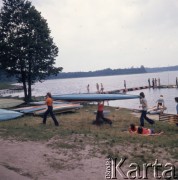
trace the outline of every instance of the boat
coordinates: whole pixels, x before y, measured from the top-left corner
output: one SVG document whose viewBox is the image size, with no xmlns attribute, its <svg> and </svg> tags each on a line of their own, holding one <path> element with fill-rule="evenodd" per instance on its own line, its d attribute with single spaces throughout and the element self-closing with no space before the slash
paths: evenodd
<svg viewBox="0 0 178 180">
<path fill-rule="evenodd" d="M 79 104 L 61 104 L 59 105 L 54 105 L 53 108 L 53 112 L 57 113 L 61 113 L 75 110 L 81 108 L 82 107 L 84 107 Z M 42 110 L 36 111 L 32 114 L 36 115 L 42 115 L 46 112 L 47 106 L 46 108 Z"/>
<path fill-rule="evenodd" d="M 51 97 L 55 100 L 73 101 L 96 101 L 113 100 L 118 100 L 131 99 L 140 98 L 140 96 L 136 95 L 120 94 L 66 94 L 64 95 L 54 95 Z"/>
<path fill-rule="evenodd" d="M 23 107 L 14 109 L 12 110 L 16 111 L 27 114 L 30 113 L 32 113 L 39 110 L 46 109 L 46 105 L 41 105 L 43 106 L 33 106 Z"/>
<path fill-rule="evenodd" d="M 23 116 L 23 113 L 18 112 L 10 110 L 0 109 L 0 121 L 4 121 L 13 119 Z"/>
<path fill-rule="evenodd" d="M 35 106 L 44 105 L 45 103 L 45 101 L 39 101 L 37 102 L 31 102 L 28 104 Z M 64 102 L 60 101 L 53 101 L 53 104 L 64 104 Z M 65 103 L 66 105 L 66 102 Z"/>
<path fill-rule="evenodd" d="M 147 110 L 147 113 L 150 114 L 160 114 L 164 112 L 167 108 L 165 107 L 157 108 L 157 106 L 155 106 Z"/>
</svg>

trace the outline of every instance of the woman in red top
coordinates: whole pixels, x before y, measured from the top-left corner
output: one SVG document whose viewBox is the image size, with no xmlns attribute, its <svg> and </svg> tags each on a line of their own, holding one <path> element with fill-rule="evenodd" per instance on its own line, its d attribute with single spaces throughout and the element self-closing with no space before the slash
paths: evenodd
<svg viewBox="0 0 178 180">
<path fill-rule="evenodd" d="M 46 124 L 46 120 L 49 113 L 50 114 L 54 122 L 55 126 L 59 126 L 59 124 L 54 114 L 53 113 L 53 100 L 51 95 L 52 94 L 48 92 L 46 96 L 46 101 L 47 109 L 45 113 L 44 114 L 43 120 L 43 124 Z"/>
<path fill-rule="evenodd" d="M 162 131 L 157 133 L 155 133 L 153 129 L 146 128 L 139 126 L 141 127 L 137 126 L 133 125 L 135 124 L 130 124 L 129 132 L 133 134 L 140 134 L 148 136 L 149 135 L 159 135 L 163 133 Z"/>
<path fill-rule="evenodd" d="M 147 136 L 150 135 L 161 135 L 163 132 L 162 131 L 157 133 L 152 129 L 145 128 L 141 127 L 138 127 L 137 132 L 138 134 L 147 135 Z"/>
</svg>

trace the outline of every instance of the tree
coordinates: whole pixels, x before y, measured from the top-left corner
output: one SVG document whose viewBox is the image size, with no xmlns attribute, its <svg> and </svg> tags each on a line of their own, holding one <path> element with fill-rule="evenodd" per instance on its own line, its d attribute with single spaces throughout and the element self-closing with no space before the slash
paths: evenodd
<svg viewBox="0 0 178 180">
<path fill-rule="evenodd" d="M 63 69 L 60 67 L 55 67 L 55 59 L 58 54 L 58 47 L 54 44 L 53 39 L 50 35 L 50 31 L 48 25 L 46 21 L 30 2 L 31 1 L 25 0 L 3 0 L 3 5 L 0 12 L 0 67 L 4 70 L 11 76 L 15 76 L 19 82 L 23 84 L 24 94 L 24 98 L 26 102 L 30 102 L 32 94 L 31 85 L 38 81 L 42 81 L 47 77 L 51 75 L 57 75 Z"/>
</svg>

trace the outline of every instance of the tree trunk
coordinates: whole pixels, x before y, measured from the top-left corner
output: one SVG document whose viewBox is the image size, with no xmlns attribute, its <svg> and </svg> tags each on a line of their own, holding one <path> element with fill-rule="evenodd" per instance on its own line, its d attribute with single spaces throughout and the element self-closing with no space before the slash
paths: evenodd
<svg viewBox="0 0 178 180">
<path fill-rule="evenodd" d="M 31 78 L 29 78 L 28 81 L 28 102 L 30 102 L 32 97 L 31 88 Z M 31 75 L 30 74 L 30 76 L 31 76 Z"/>
<path fill-rule="evenodd" d="M 32 97 L 30 96 L 32 96 L 31 87 L 32 82 L 31 77 L 31 59 L 29 59 L 29 68 L 28 72 L 29 70 L 28 75 L 28 102 L 30 102 Z"/>
<path fill-rule="evenodd" d="M 22 72 L 22 80 L 24 93 L 24 101 L 27 102 L 28 102 L 27 88 L 26 83 L 25 72 Z"/>
</svg>

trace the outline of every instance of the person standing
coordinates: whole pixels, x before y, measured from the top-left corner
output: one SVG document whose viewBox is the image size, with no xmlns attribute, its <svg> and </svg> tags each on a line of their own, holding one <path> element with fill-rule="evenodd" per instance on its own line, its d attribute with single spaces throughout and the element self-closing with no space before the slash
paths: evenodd
<svg viewBox="0 0 178 180">
<path fill-rule="evenodd" d="M 175 97 L 175 102 L 177 103 L 176 108 L 177 114 L 178 116 L 178 97 Z"/>
<path fill-rule="evenodd" d="M 124 87 L 126 91 L 126 80 L 124 80 Z"/>
<path fill-rule="evenodd" d="M 154 84 L 156 88 L 157 86 L 157 79 L 155 77 L 155 83 Z"/>
<path fill-rule="evenodd" d="M 101 91 L 99 92 L 104 93 L 104 88 L 102 82 L 101 85 Z"/>
<path fill-rule="evenodd" d="M 176 107 L 177 117 L 178 115 L 178 97 L 175 97 L 175 102 L 177 103 Z M 178 123 L 176 119 L 176 126 L 178 126 Z"/>
<path fill-rule="evenodd" d="M 154 90 L 154 85 L 155 87 L 154 82 L 154 78 L 152 78 L 152 86 Z"/>
<path fill-rule="evenodd" d="M 142 91 L 140 94 L 140 102 L 142 109 L 141 115 L 140 118 L 140 126 L 142 126 L 143 128 L 144 124 L 144 118 L 148 123 L 153 124 L 154 124 L 154 120 L 151 119 L 146 116 L 148 107 L 146 97 L 145 99 L 145 95 Z"/>
<path fill-rule="evenodd" d="M 45 100 L 47 107 L 47 109 L 45 113 L 44 114 L 43 120 L 43 124 L 46 124 L 46 122 L 48 114 L 50 114 L 54 122 L 55 126 L 59 126 L 59 124 L 54 114 L 53 113 L 53 100 L 51 95 L 52 94 L 48 92 L 46 96 L 46 100 Z"/>
<path fill-rule="evenodd" d="M 89 84 L 87 86 L 87 93 L 90 93 Z"/>
<path fill-rule="evenodd" d="M 158 78 L 158 84 L 159 88 L 161 84 L 160 82 L 160 78 Z"/>
<path fill-rule="evenodd" d="M 150 78 L 148 78 L 148 82 L 149 88 L 151 87 L 150 80 Z"/>
<path fill-rule="evenodd" d="M 96 85 L 97 92 L 98 94 L 100 90 L 99 89 L 99 84 L 97 82 Z"/>
</svg>

